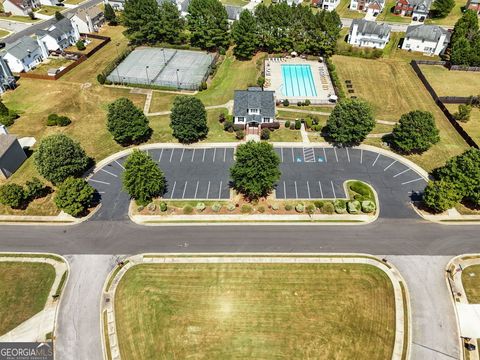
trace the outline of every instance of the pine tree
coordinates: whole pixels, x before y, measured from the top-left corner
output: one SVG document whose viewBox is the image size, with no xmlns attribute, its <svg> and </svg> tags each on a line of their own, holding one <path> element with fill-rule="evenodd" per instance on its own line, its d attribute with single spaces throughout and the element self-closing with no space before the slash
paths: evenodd
<svg viewBox="0 0 480 360">
<path fill-rule="evenodd" d="M 161 42 L 165 42 L 173 44 L 176 43 L 182 43 L 184 39 L 183 33 L 185 26 L 185 22 L 183 18 L 182 18 L 178 9 L 172 2 L 166 1 L 160 5 L 159 13 L 160 15 L 159 22 L 160 20 L 159 39 Z"/>
<path fill-rule="evenodd" d="M 200 48 L 210 50 L 217 49 L 221 47 L 228 48 L 229 42 L 229 31 L 228 18 L 226 10 L 222 3 L 218 0 L 192 0 L 188 8 L 189 15 L 187 15 L 188 23 L 188 27 L 191 32 L 191 44 Z"/>
<path fill-rule="evenodd" d="M 136 44 L 149 43 L 153 44 L 159 41 L 160 36 L 159 33 L 160 29 L 159 28 L 160 23 L 158 19 L 160 18 L 159 7 L 156 0 L 126 0 L 124 8 L 124 12 L 123 16 L 125 25 L 127 29 L 126 33 L 131 42 Z"/>
<path fill-rule="evenodd" d="M 108 21 L 109 25 L 111 25 L 113 26 L 117 25 L 117 20 L 115 12 L 111 5 L 108 3 L 105 4 L 104 15 L 106 20 Z"/>
<path fill-rule="evenodd" d="M 454 8 L 455 4 L 455 0 L 435 0 L 433 4 L 433 10 L 435 17 L 441 18 L 445 18 L 451 11 Z"/>
<path fill-rule="evenodd" d="M 257 26 L 256 21 L 254 17 L 251 12 L 247 10 L 243 10 L 240 15 L 240 19 L 233 24 L 232 33 L 232 37 L 236 44 L 233 51 L 235 56 L 242 59 L 249 59 L 255 54 L 258 44 Z"/>
</svg>

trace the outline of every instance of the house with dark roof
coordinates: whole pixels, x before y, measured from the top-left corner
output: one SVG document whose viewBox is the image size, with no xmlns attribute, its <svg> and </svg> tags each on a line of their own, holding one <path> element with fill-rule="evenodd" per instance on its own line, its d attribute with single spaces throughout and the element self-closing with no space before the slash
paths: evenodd
<svg viewBox="0 0 480 360">
<path fill-rule="evenodd" d="M 0 179 L 6 179 L 12 175 L 22 164 L 27 158 L 27 157 L 16 136 L 8 134 L 8 133 L 3 125 L 0 129 Z"/>
<path fill-rule="evenodd" d="M 72 23 L 78 33 L 90 33 L 97 32 L 104 23 L 105 21 L 104 12 L 97 6 L 93 6 L 88 8 L 83 9 L 79 9 L 74 15 L 70 17 Z"/>
<path fill-rule="evenodd" d="M 419 25 L 414 25 L 408 26 L 402 46 L 402 49 L 412 51 L 421 52 L 427 55 L 442 55 L 450 43 L 451 32 L 437 25 L 427 25 L 421 24 Z"/>
<path fill-rule="evenodd" d="M 265 91 L 258 87 L 251 87 L 246 90 L 236 90 L 234 94 L 234 105 L 233 109 L 234 123 L 236 124 L 257 126 L 263 123 L 272 123 L 275 119 L 275 104 L 274 91 Z"/>
<path fill-rule="evenodd" d="M 413 21 L 424 22 L 427 18 L 432 4 L 432 0 L 397 0 L 394 9 L 394 14 L 405 16 L 411 16 Z"/>
<path fill-rule="evenodd" d="M 0 53 L 1 56 L 5 61 L 13 73 L 27 72 L 42 62 L 48 57 L 48 51 L 43 43 L 37 39 L 25 36 L 16 41 L 7 45 Z"/>
<path fill-rule="evenodd" d="M 348 43 L 355 46 L 364 47 L 383 49 L 388 42 L 390 38 L 391 27 L 388 25 L 362 19 L 354 19 L 352 22 L 347 39 Z"/>
<path fill-rule="evenodd" d="M 480 16 L 480 0 L 467 0 L 466 7 L 467 10 L 472 10 L 476 12 L 478 16 L 479 14 Z"/>
<path fill-rule="evenodd" d="M 40 2 L 37 0 L 5 0 L 3 3 L 4 12 L 19 16 L 27 16 L 40 6 Z"/>
<path fill-rule="evenodd" d="M 66 48 L 75 44 L 79 40 L 80 36 L 79 32 L 73 25 L 69 18 L 63 18 L 45 30 L 40 30 L 36 32 L 37 37 L 39 41 L 43 42 L 48 51 L 55 51 L 59 50 L 62 51 Z"/>
<path fill-rule="evenodd" d="M 4 92 L 8 89 L 14 89 L 16 86 L 16 81 L 14 76 L 10 68 L 6 62 L 1 56 L 0 59 L 0 94 Z"/>
<path fill-rule="evenodd" d="M 227 16 L 228 20 L 232 21 L 239 20 L 240 16 L 241 11 L 242 13 L 243 8 L 241 7 L 230 5 L 224 5 L 225 8 L 227 12 Z"/>
</svg>

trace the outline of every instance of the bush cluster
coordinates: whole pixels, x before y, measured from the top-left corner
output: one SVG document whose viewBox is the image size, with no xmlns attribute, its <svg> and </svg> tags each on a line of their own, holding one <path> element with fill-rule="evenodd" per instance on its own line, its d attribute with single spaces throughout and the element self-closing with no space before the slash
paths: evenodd
<svg viewBox="0 0 480 360">
<path fill-rule="evenodd" d="M 50 114 L 47 119 L 47 126 L 60 126 L 62 127 L 67 126 L 72 123 L 71 119 L 66 116 L 60 116 L 56 114 Z"/>
</svg>

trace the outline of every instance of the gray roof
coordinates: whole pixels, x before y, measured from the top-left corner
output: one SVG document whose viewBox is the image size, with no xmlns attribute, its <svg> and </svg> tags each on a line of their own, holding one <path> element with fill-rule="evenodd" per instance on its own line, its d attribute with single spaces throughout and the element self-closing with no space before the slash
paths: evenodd
<svg viewBox="0 0 480 360">
<path fill-rule="evenodd" d="M 380 24 L 374 21 L 370 21 L 362 19 L 354 19 L 352 22 L 352 28 L 354 25 L 358 25 L 358 32 L 362 34 L 369 35 L 376 35 L 379 37 L 384 37 L 388 36 L 391 30 L 391 26 L 384 24 Z"/>
<path fill-rule="evenodd" d="M 182 12 L 188 12 L 188 8 L 190 4 L 190 0 L 186 0 L 179 2 L 180 6 Z"/>
<path fill-rule="evenodd" d="M 237 20 L 237 19 L 242 11 L 244 9 L 241 7 L 239 7 L 231 5 L 224 5 L 225 8 L 227 12 L 227 16 L 229 20 Z"/>
<path fill-rule="evenodd" d="M 450 37 L 450 32 L 442 27 L 435 25 L 421 25 L 412 25 L 407 27 L 406 33 L 406 37 L 409 38 L 428 41 L 437 42 L 442 34 L 447 35 L 447 41 Z"/>
<path fill-rule="evenodd" d="M 45 30 L 40 30 L 36 32 L 37 37 L 38 36 L 49 35 L 56 39 L 60 38 L 63 35 L 65 35 L 73 31 L 73 27 L 71 22 L 70 19 L 64 18 L 52 25 L 49 29 Z"/>
<path fill-rule="evenodd" d="M 17 140 L 16 136 L 8 134 L 1 134 L 0 137 L 0 157 L 2 157 L 7 151 Z"/>
<path fill-rule="evenodd" d="M 430 8 L 432 1 L 433 0 L 409 0 L 409 3 L 412 7 L 413 5 L 414 10 L 421 11 L 428 11 Z"/>
<path fill-rule="evenodd" d="M 264 91 L 260 88 L 250 88 L 247 90 L 236 90 L 234 94 L 234 106 L 233 113 L 237 118 L 238 116 L 246 118 L 246 122 L 261 122 L 261 117 L 266 117 L 275 118 L 275 106 L 274 91 Z M 248 109 L 260 109 L 260 115 L 248 115 Z"/>
<path fill-rule="evenodd" d="M 22 59 L 28 56 L 30 52 L 36 51 L 39 47 L 37 41 L 30 37 L 25 36 L 10 44 L 7 44 L 1 54 L 3 57 L 7 53 L 9 53 L 18 59 Z"/>
<path fill-rule="evenodd" d="M 87 15 L 92 19 L 93 19 L 102 14 L 103 14 L 103 11 L 97 6 L 91 6 L 93 7 L 78 10 L 74 15 L 75 15 L 82 20 L 82 21 L 87 22 Z"/>
</svg>

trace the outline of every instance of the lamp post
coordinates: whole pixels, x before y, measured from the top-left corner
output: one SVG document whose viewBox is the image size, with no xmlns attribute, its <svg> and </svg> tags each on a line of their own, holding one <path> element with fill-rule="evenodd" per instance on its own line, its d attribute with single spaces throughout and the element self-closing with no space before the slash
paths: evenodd
<svg viewBox="0 0 480 360">
<path fill-rule="evenodd" d="M 120 44 L 121 43 L 116 43 L 116 47 L 115 47 L 117 55 L 117 60 L 119 59 L 119 55 L 118 48 Z M 116 69 L 117 74 L 118 82 L 120 82 L 120 77 L 118 67 L 119 64 L 117 64 Z"/>
<path fill-rule="evenodd" d="M 179 89 L 179 74 L 178 76 L 179 69 L 176 69 L 176 73 L 177 85 L 177 89 Z"/>
<path fill-rule="evenodd" d="M 165 48 L 161 48 L 162 54 L 163 54 L 164 66 L 166 64 L 165 51 L 164 52 Z"/>
<path fill-rule="evenodd" d="M 150 84 L 148 73 L 149 66 L 147 65 L 145 68 L 147 80 L 147 84 Z"/>
</svg>

